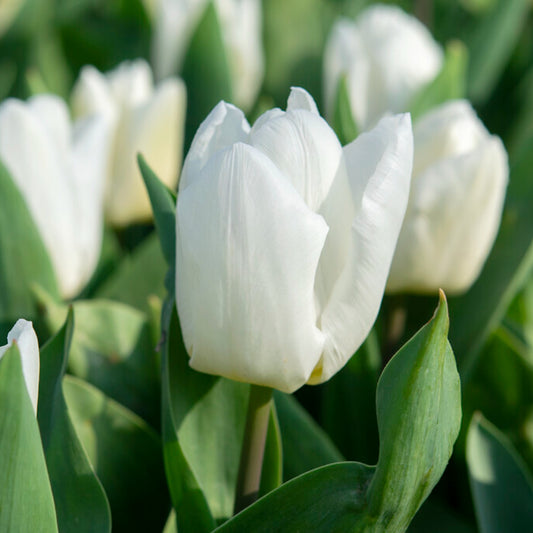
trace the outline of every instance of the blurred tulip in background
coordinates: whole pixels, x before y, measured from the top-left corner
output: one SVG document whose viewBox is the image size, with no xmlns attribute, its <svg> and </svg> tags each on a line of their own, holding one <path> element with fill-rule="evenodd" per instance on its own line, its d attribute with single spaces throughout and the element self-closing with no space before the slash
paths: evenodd
<svg viewBox="0 0 533 533">
<path fill-rule="evenodd" d="M 26 103 L 16 99 L 5 100 L 0 106 L 0 159 L 6 167 L 25 200 L 50 257 L 61 293 L 65 298 L 74 296 L 81 290 L 93 273 L 99 259 L 102 239 L 103 217 L 103 196 L 105 169 L 109 140 L 109 125 L 105 117 L 95 117 L 72 124 L 64 101 L 53 95 L 40 95 L 32 98 Z"/>
<path fill-rule="evenodd" d="M 84 67 L 73 89 L 71 98 L 74 116 L 78 117 L 99 116 L 107 117 L 111 125 L 112 147 L 107 165 L 107 174 L 105 209 L 106 217 L 113 225 L 124 226 L 133 222 L 142 222 L 151 219 L 151 208 L 137 164 L 137 153 L 142 153 L 164 183 L 171 188 L 176 188 L 182 158 L 186 97 L 185 86 L 179 78 L 169 78 L 154 87 L 151 70 L 143 59 L 130 62 L 125 62 L 109 73 L 103 74 L 91 66 Z"/>
<path fill-rule="evenodd" d="M 419 119 L 414 126 L 414 142 L 415 150 L 412 182 L 409 202 L 392 265 L 387 287 L 388 291 L 435 292 L 441 287 L 451 294 L 466 291 L 477 278 L 490 251 L 500 225 L 509 171 L 506 151 L 500 138 L 489 133 L 467 101 L 452 101 L 436 108 Z"/>
</svg>

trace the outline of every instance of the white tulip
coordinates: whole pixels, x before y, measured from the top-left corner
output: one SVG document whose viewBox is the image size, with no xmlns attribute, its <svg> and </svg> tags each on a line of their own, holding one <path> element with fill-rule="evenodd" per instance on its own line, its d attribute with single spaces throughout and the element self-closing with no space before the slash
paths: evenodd
<svg viewBox="0 0 533 533">
<path fill-rule="evenodd" d="M 277 108 L 264 113 L 251 129 L 241 110 L 221 101 L 198 129 L 184 164 L 177 204 L 176 295 L 184 340 L 193 369 L 291 392 L 308 383 L 319 383 L 328 379 L 342 367 L 367 336 L 377 314 L 408 197 L 412 160 L 412 132 L 409 114 L 384 118 L 375 129 L 342 148 L 335 134 L 318 113 L 313 99 L 302 89 L 292 89 L 286 113 Z"/>
<path fill-rule="evenodd" d="M 324 60 L 324 88 L 327 114 L 330 118 L 333 114 L 338 86 L 341 77 L 346 76 L 348 91 L 353 117 L 358 127 L 363 131 L 373 126 L 386 112 L 405 112 L 415 94 L 432 81 L 442 67 L 443 59 L 442 49 L 433 39 L 427 28 L 414 17 L 407 14 L 397 7 L 377 4 L 364 10 L 356 20 L 341 19 L 334 26 L 326 46 Z"/>
<path fill-rule="evenodd" d="M 179 78 L 167 79 L 154 88 L 150 66 L 143 60 L 122 63 L 114 70 L 105 75 L 92 66 L 84 66 L 72 93 L 72 106 L 75 117 L 107 116 L 112 124 L 112 150 L 109 155 L 105 208 L 107 219 L 113 224 L 119 226 L 150 219 L 152 215 L 150 204 L 137 163 L 137 154 L 141 153 L 162 181 L 171 188 L 176 188 L 182 156 L 186 100 L 185 86 Z"/>
<path fill-rule="evenodd" d="M 233 86 L 234 100 L 240 106 L 248 110 L 253 105 L 262 81 L 264 66 L 261 35 L 262 17 L 260 0 L 215 0 L 214 4 L 219 18 L 223 39 L 226 49 Z M 155 13 L 155 23 L 152 60 L 157 78 L 162 79 L 181 69 L 190 41 L 207 6 L 209 0 L 156 0 L 151 8 Z"/>
<path fill-rule="evenodd" d="M 500 139 L 488 132 L 467 101 L 453 101 L 440 106 L 423 116 L 414 126 L 414 139 L 415 151 L 412 184 L 408 206 L 393 262 L 387 288 L 389 292 L 434 292 L 441 288 L 452 294 L 467 290 L 478 276 L 494 242 L 500 223 L 509 171 L 506 151 Z"/>
<path fill-rule="evenodd" d="M 19 319 L 8 334 L 7 340 L 8 344 L 0 347 L 0 361 L 8 349 L 12 346 L 13 342 L 15 342 L 20 353 L 23 373 L 28 393 L 35 413 L 37 412 L 39 381 L 40 362 L 38 340 L 31 321 Z"/>
<path fill-rule="evenodd" d="M 75 127 L 71 124 L 66 104 L 59 98 L 51 95 L 42 95 L 31 98 L 27 103 L 11 98 L 0 105 L 0 158 L 8 170 L 24 198 L 49 255 L 61 293 L 65 297 L 75 296 L 92 275 L 100 255 L 103 221 L 103 191 L 109 126 L 103 118 L 95 118 L 79 122 Z"/>
</svg>

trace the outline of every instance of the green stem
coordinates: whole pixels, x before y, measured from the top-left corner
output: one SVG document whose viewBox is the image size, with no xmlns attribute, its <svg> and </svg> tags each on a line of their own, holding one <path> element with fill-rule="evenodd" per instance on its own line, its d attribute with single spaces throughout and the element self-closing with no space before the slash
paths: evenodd
<svg viewBox="0 0 533 533">
<path fill-rule="evenodd" d="M 254 502 L 258 497 L 267 432 L 272 398 L 272 389 L 255 385 L 251 385 L 245 430 L 238 474 L 234 512 L 236 514 Z"/>
</svg>

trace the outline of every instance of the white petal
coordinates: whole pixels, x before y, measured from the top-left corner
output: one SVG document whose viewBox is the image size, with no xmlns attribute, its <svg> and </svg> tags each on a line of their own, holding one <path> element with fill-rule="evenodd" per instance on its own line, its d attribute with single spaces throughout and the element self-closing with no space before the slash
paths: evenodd
<svg viewBox="0 0 533 533">
<path fill-rule="evenodd" d="M 313 288 L 317 265 L 328 229 L 322 218 L 311 212 L 273 164 L 262 153 L 247 145 L 238 143 L 215 155 L 202 172 L 178 197 L 176 267 L 177 302 L 185 343 L 191 357 L 190 366 L 201 371 L 291 392 L 305 383 L 319 359 L 323 346 L 323 337 L 316 325 Z"/>
<path fill-rule="evenodd" d="M 260 0 L 216 0 L 215 4 L 221 25 L 223 41 L 226 47 L 233 85 L 234 101 L 241 107 L 246 110 L 250 109 L 255 101 L 257 94 L 262 82 L 264 70 L 264 62 L 262 44 L 262 9 Z"/>
<path fill-rule="evenodd" d="M 35 413 L 37 412 L 40 364 L 38 340 L 31 322 L 20 318 L 8 334 L 8 344 L 5 346 L 0 346 L 0 359 L 15 340 L 18 347 L 21 358 L 22 369 L 29 396 Z"/>
<path fill-rule="evenodd" d="M 322 118 L 308 111 L 297 109 L 263 122 L 260 127 L 254 128 L 250 136 L 250 144 L 264 153 L 270 160 L 274 162 L 284 176 L 289 179 L 294 187 L 313 211 L 318 211 L 329 192 L 332 183 L 337 173 L 342 160 L 342 148 L 334 132 Z"/>
<path fill-rule="evenodd" d="M 308 111 L 316 115 L 319 115 L 318 109 L 314 100 L 310 94 L 305 90 L 301 88 L 297 87 L 292 87 L 288 100 L 287 107 L 287 111 L 295 110 L 300 109 Z"/>
<path fill-rule="evenodd" d="M 221 101 L 214 108 L 200 126 L 197 131 L 185 160 L 180 179 L 180 191 L 185 189 L 199 173 L 210 157 L 217 152 L 226 148 L 239 141 L 246 142 L 250 131 L 250 127 L 242 111 L 236 107 Z"/>
<path fill-rule="evenodd" d="M 134 61 L 126 61 L 120 64 L 106 75 L 107 80 L 116 105 L 124 105 L 129 107 L 133 107 L 144 104 L 151 96 L 153 91 L 153 82 L 152 73 L 149 64 L 144 60 L 138 59 Z"/>
<path fill-rule="evenodd" d="M 151 217 L 151 207 L 137 163 L 137 154 L 141 153 L 159 178 L 170 188 L 176 188 L 182 156 L 186 98 L 184 84 L 180 79 L 170 78 L 160 84 L 151 98 L 141 106 L 123 110 L 120 127 L 115 144 L 114 165 L 112 171 L 112 178 L 109 185 L 106 210 L 108 219 L 115 225 L 125 225 L 135 221 L 141 221 Z"/>
<path fill-rule="evenodd" d="M 94 67 L 89 65 L 82 68 L 79 76 L 72 90 L 71 97 L 71 106 L 74 118 L 82 117 L 96 113 L 103 113 L 113 115 L 118 112 L 115 100 L 107 80 L 105 76 Z"/>
<path fill-rule="evenodd" d="M 457 293 L 468 289 L 478 276 L 496 236 L 500 223 L 508 177 L 508 168 L 506 152 L 499 138 L 491 136 L 472 152 L 455 157 L 442 160 L 427 168 L 425 172 L 413 181 L 410 199 L 387 286 L 388 291 L 436 292 L 440 287 L 448 293 Z"/>
<path fill-rule="evenodd" d="M 327 380 L 343 366 L 365 339 L 378 313 L 391 261 L 407 204 L 412 166 L 413 145 L 410 115 L 383 118 L 376 128 L 370 132 L 362 135 L 344 149 L 349 178 L 351 182 L 357 213 L 352 225 L 352 243 L 346 264 L 334 288 L 329 302 L 320 318 L 320 326 L 326 337 L 323 357 L 310 382 L 315 383 Z"/>
</svg>

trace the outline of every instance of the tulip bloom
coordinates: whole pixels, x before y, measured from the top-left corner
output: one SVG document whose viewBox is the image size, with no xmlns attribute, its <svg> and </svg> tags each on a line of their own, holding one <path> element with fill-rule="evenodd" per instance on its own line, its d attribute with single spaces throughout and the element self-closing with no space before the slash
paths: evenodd
<svg viewBox="0 0 533 533">
<path fill-rule="evenodd" d="M 75 116 L 82 117 L 97 115 L 107 117 L 112 125 L 112 150 L 109 154 L 105 207 L 106 217 L 112 224 L 119 226 L 150 219 L 152 210 L 136 160 L 137 153 L 142 153 L 164 183 L 171 188 L 175 188 L 177 184 L 182 152 L 186 94 L 183 82 L 177 78 L 168 79 L 154 88 L 149 64 L 142 60 L 123 63 L 105 76 L 91 66 L 84 67 L 72 92 L 72 105 Z"/>
<path fill-rule="evenodd" d="M 306 383 L 319 383 L 328 379 L 342 367 L 367 336 L 377 314 L 408 197 L 412 160 L 412 133 L 409 114 L 384 118 L 375 129 L 342 148 L 335 134 L 318 113 L 314 100 L 302 89 L 292 89 L 286 113 L 277 108 L 264 113 L 251 128 L 239 108 L 220 102 L 198 129 L 184 164 L 177 203 L 176 298 L 185 343 L 193 369 L 292 393 Z"/>
<path fill-rule="evenodd" d="M 0 361 L 4 354 L 12 345 L 15 340 L 20 353 L 23 374 L 30 399 L 35 413 L 37 412 L 40 364 L 38 340 L 31 322 L 23 319 L 19 319 L 9 333 L 7 338 L 8 344 L 0 347 Z"/>
<path fill-rule="evenodd" d="M 59 98 L 48 94 L 32 97 L 27 103 L 11 98 L 0 105 L 0 157 L 20 191 L 39 231 L 55 272 L 60 291 L 64 297 L 71 297 L 77 294 L 93 274 L 100 255 L 103 220 L 103 191 L 109 126 L 103 118 L 95 118 L 71 125 L 66 104 Z"/>
<path fill-rule="evenodd" d="M 346 76 L 348 92 L 354 120 L 361 130 L 365 130 L 374 125 L 380 117 L 387 112 L 395 113 L 406 111 L 413 97 L 439 73 L 443 62 L 443 53 L 441 47 L 435 42 L 427 28 L 414 17 L 407 14 L 395 6 L 375 5 L 363 11 L 355 22 L 348 19 L 342 19 L 334 25 L 326 46 L 324 61 L 324 90 L 328 117 L 333 115 L 338 86 L 341 76 Z"/>
<path fill-rule="evenodd" d="M 230 72 L 233 84 L 234 102 L 248 110 L 254 103 L 262 81 L 264 66 L 261 37 L 262 19 L 261 0 L 214 0 L 228 59 Z M 155 20 L 152 60 L 157 77 L 161 79 L 179 71 L 185 57 L 190 41 L 207 6 L 209 0 L 156 0 L 151 2 Z"/>
<path fill-rule="evenodd" d="M 414 141 L 415 151 L 412 184 L 408 206 L 393 262 L 387 286 L 388 291 L 435 292 L 441 287 L 451 294 L 467 290 L 478 276 L 495 239 L 500 223 L 509 171 L 506 151 L 500 139 L 488 132 L 467 101 L 451 101 L 424 115 L 414 126 Z"/>
</svg>

